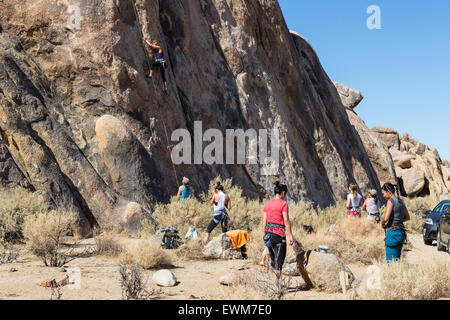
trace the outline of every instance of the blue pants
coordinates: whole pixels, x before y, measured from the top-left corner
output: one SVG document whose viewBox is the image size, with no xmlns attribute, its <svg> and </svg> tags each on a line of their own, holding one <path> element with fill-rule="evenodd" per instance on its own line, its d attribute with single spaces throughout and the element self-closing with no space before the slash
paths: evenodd
<svg viewBox="0 0 450 320">
<path fill-rule="evenodd" d="M 406 239 L 406 234 L 404 230 L 387 230 L 385 239 L 386 257 L 388 263 L 400 259 L 403 245 Z"/>
</svg>

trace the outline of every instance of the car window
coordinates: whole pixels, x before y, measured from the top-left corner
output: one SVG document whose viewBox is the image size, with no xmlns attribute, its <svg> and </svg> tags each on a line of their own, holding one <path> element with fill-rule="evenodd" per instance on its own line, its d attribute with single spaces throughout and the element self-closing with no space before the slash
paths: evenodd
<svg viewBox="0 0 450 320">
<path fill-rule="evenodd" d="M 448 204 L 444 204 L 442 208 L 442 211 L 440 212 L 449 212 L 450 208 L 450 204 L 446 203 Z"/>
<path fill-rule="evenodd" d="M 443 208 L 444 203 L 441 203 L 437 205 L 438 206 L 434 208 L 436 209 L 433 209 L 433 212 L 441 212 L 442 210 L 442 206 Z"/>
</svg>

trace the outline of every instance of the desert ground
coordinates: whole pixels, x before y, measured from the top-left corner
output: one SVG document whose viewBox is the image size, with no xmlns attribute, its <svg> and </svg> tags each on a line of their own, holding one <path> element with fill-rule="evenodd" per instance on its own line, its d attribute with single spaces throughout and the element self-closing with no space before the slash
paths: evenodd
<svg viewBox="0 0 450 320">
<path fill-rule="evenodd" d="M 244 272 L 259 273 L 258 266 L 249 260 L 210 260 L 206 261 L 176 261 L 173 266 L 167 266 L 176 276 L 179 283 L 173 287 L 157 287 L 152 281 L 152 276 L 157 270 L 145 270 L 143 273 L 147 289 L 152 291 L 152 299 L 225 299 L 235 297 L 232 287 L 224 286 L 219 283 L 220 277 L 231 272 L 243 273 Z M 51 289 L 40 286 L 41 279 L 58 278 L 64 276 L 63 268 L 57 267 L 47 267 L 37 258 L 26 253 L 26 249 L 22 248 L 24 254 L 19 256 L 15 262 L 0 265 L 0 299 L 30 299 L 47 300 L 51 298 Z M 122 299 L 120 281 L 119 268 L 120 258 L 115 258 L 95 255 L 90 257 L 77 258 L 69 262 L 65 266 L 81 268 L 80 288 L 62 287 L 61 292 L 61 299 L 66 300 L 113 299 L 111 300 Z M 420 235 L 414 234 L 409 236 L 410 248 L 404 251 L 406 262 L 415 263 L 426 260 L 446 263 L 450 261 L 450 255 L 446 252 L 438 252 L 435 246 L 425 246 Z M 330 294 L 313 289 L 306 291 L 291 289 L 284 299 L 306 300 L 315 299 L 326 300 L 330 299 L 339 300 L 350 299 L 349 294 Z M 367 266 L 361 265 L 348 265 L 358 280 L 364 280 L 366 276 Z M 126 246 L 138 240 L 116 235 L 116 240 Z M 80 248 L 95 245 L 93 239 L 86 239 L 79 243 Z"/>
</svg>

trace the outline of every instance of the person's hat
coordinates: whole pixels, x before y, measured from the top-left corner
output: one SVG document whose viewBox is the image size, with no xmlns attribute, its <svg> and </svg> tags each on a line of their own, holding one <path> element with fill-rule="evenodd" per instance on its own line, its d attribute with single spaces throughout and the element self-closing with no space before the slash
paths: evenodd
<svg viewBox="0 0 450 320">
<path fill-rule="evenodd" d="M 377 195 L 377 191 L 374 189 L 370 189 L 369 192 L 369 194 L 373 195 L 371 196 L 376 196 Z"/>
</svg>

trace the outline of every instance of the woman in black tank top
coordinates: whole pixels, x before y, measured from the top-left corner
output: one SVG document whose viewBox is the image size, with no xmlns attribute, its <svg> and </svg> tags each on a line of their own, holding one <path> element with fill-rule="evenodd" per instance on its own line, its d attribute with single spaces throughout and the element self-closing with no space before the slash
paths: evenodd
<svg viewBox="0 0 450 320">
<path fill-rule="evenodd" d="M 387 202 L 385 215 L 381 221 L 381 225 L 386 231 L 385 243 L 386 253 L 386 258 L 389 263 L 394 260 L 399 260 L 401 256 L 402 248 L 406 240 L 406 232 L 404 222 L 410 220 L 410 215 L 404 203 L 399 196 L 398 187 L 390 183 L 386 183 L 382 188 L 383 195 L 388 202 Z"/>
</svg>

